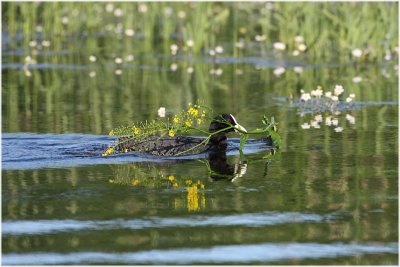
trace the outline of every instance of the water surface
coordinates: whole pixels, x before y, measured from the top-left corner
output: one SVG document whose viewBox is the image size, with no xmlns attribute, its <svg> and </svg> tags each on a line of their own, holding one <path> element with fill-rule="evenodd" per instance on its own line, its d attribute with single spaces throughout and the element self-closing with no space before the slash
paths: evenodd
<svg viewBox="0 0 400 267">
<path fill-rule="evenodd" d="M 287 264 L 398 264 L 398 74 L 393 61 L 381 61 L 372 63 L 342 62 L 335 58 L 328 62 L 259 50 L 259 45 L 251 40 L 252 52 L 233 56 L 229 53 L 232 42 L 222 42 L 226 52 L 215 60 L 207 52 L 174 56 L 149 49 L 143 38 L 115 38 L 101 32 L 88 34 L 83 38 L 49 39 L 56 44 L 44 49 L 31 48 L 22 33 L 12 37 L 3 31 L 2 81 L 2 263 L 11 265 L 70 264 Z M 100 157 L 101 152 L 114 140 L 107 134 L 110 130 L 126 122 L 155 119 L 159 107 L 165 107 L 168 115 L 178 112 L 200 98 L 217 111 L 233 113 L 240 124 L 249 129 L 260 127 L 262 115 L 275 116 L 283 142 L 279 150 L 272 150 L 256 140 L 245 145 L 245 159 L 238 153 L 239 140 L 237 135 L 229 135 L 231 150 L 217 161 L 206 154 L 188 157 L 160 158 L 139 153 Z M 317 114 L 300 115 L 298 107 L 285 100 L 290 96 L 299 97 L 301 88 L 309 92 L 321 84 L 325 90 L 331 90 L 337 83 L 344 86 L 346 95 L 355 93 L 355 106 L 335 114 L 321 113 L 323 120 L 319 128 L 303 129 L 305 124 L 311 124 Z M 34 54 L 37 63 L 25 64 L 26 57 Z M 285 66 L 285 74 L 275 76 L 274 69 Z M 338 120 L 335 126 L 326 126 L 328 118 Z M 124 59 L 123 64 L 115 64 L 116 56 Z M 303 68 L 301 74 L 293 70 L 297 65 Z M 136 58 L 132 61 L 124 60 L 131 54 Z M 353 82 L 356 76 L 362 77 L 362 82 Z M 89 60 L 91 55 L 96 55 L 96 63 Z"/>
</svg>

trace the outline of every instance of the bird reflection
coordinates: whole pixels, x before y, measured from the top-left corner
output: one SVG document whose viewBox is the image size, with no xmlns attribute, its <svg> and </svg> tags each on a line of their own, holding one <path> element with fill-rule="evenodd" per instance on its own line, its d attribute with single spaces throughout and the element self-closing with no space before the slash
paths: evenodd
<svg viewBox="0 0 400 267">
<path fill-rule="evenodd" d="M 247 168 L 247 163 L 236 163 L 232 165 L 228 163 L 227 158 L 226 151 L 220 151 L 218 152 L 209 152 L 208 159 L 211 171 L 210 177 L 215 181 L 220 180 L 227 180 L 232 182 L 246 174 Z"/>
<path fill-rule="evenodd" d="M 233 164 L 228 164 L 227 154 L 227 150 L 221 150 L 219 151 L 213 151 L 208 154 L 208 163 L 210 170 L 210 176 L 212 180 L 216 181 L 220 180 L 224 180 L 233 182 L 242 177 L 246 174 L 247 170 L 248 163 L 251 161 L 247 160 L 245 162 L 241 162 Z M 274 158 L 276 153 L 276 149 L 271 149 L 268 153 L 261 158 L 255 160 L 251 160 L 252 164 L 256 161 L 261 161 L 265 162 L 265 166 L 263 176 L 264 178 L 268 172 L 268 167 L 269 159 Z"/>
</svg>

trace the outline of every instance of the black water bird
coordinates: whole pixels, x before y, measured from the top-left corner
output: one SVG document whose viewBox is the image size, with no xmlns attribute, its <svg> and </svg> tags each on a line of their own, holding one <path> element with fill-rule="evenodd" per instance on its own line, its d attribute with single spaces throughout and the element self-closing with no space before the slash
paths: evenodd
<svg viewBox="0 0 400 267">
<path fill-rule="evenodd" d="M 247 133 L 246 129 L 238 123 L 232 114 L 222 114 L 215 117 L 210 124 L 209 129 L 209 133 L 213 134 L 208 142 L 204 142 L 205 138 L 185 136 L 177 136 L 171 137 L 166 135 L 161 137 L 158 135 L 151 136 L 145 140 L 137 141 L 132 136 L 124 137 L 120 137 L 118 140 L 119 144 L 117 150 L 124 151 L 139 151 L 154 155 L 161 156 L 191 155 L 206 152 L 222 152 L 227 150 L 227 139 L 226 134 L 235 131 L 239 133 Z"/>
</svg>

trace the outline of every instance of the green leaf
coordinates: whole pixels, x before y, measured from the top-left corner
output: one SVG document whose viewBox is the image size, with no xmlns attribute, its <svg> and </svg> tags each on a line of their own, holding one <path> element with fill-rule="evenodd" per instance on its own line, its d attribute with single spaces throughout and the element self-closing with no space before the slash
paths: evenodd
<svg viewBox="0 0 400 267">
<path fill-rule="evenodd" d="M 247 134 L 245 134 L 241 136 L 240 140 L 240 144 L 239 151 L 242 152 L 243 150 L 243 148 L 248 139 L 249 135 Z"/>
</svg>

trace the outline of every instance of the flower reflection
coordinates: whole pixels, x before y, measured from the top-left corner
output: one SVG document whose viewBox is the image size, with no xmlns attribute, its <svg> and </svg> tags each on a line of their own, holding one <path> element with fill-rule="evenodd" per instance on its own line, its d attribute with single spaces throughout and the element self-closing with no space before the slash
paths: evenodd
<svg viewBox="0 0 400 267">
<path fill-rule="evenodd" d="M 172 198 L 173 202 L 172 204 L 175 209 L 180 210 L 184 209 L 190 212 L 197 212 L 206 208 L 206 199 L 205 188 L 206 186 L 201 179 L 184 176 L 178 176 L 174 174 L 167 174 L 164 170 L 152 165 L 129 164 L 131 165 L 121 165 L 114 169 L 114 173 L 112 177 L 107 180 L 108 184 L 115 186 L 126 186 L 143 190 L 143 188 L 148 189 L 152 189 L 157 188 L 158 191 L 163 190 L 173 190 L 174 198 Z"/>
<path fill-rule="evenodd" d="M 354 108 L 355 104 L 354 102 L 355 94 L 351 93 L 346 99 L 343 95 L 345 89 L 340 85 L 335 85 L 333 90 L 324 92 L 320 86 L 308 93 L 303 90 L 300 91 L 301 93 L 300 97 L 292 102 L 296 106 L 300 109 L 298 114 L 302 117 L 307 118 L 307 116 L 311 116 L 310 120 L 306 122 L 302 122 L 301 127 L 304 130 L 313 128 L 317 129 L 321 128 L 321 124 L 325 122 L 324 124 L 329 127 L 332 126 L 335 132 L 342 132 L 344 129 L 344 125 L 339 125 L 339 116 L 343 110 L 350 110 Z M 350 114 L 346 114 L 345 118 L 350 124 L 355 125 L 355 117 Z"/>
</svg>

